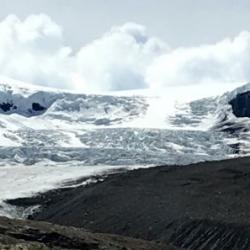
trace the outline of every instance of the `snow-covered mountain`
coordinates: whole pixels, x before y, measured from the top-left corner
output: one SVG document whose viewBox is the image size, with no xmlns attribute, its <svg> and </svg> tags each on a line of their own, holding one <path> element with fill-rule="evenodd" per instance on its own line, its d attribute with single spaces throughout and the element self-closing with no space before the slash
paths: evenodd
<svg viewBox="0 0 250 250">
<path fill-rule="evenodd" d="M 63 92 L 58 90 L 32 86 L 10 80 L 0 82 L 0 160 L 9 162 L 22 163 L 28 165 L 47 160 L 55 162 L 80 161 L 82 165 L 131 165 L 138 164 L 142 165 L 157 164 L 185 164 L 201 160 L 220 159 L 231 153 L 231 149 L 224 143 L 224 134 L 212 128 L 216 124 L 217 114 L 222 112 L 217 105 L 218 99 L 209 98 L 187 103 L 183 103 L 175 107 L 171 115 L 167 113 L 168 107 L 160 106 L 153 112 L 159 112 L 166 125 L 151 127 L 150 110 L 153 102 L 161 101 L 157 97 L 106 95 L 90 95 Z M 209 120 L 209 125 L 203 125 Z M 225 103 L 218 106 L 225 107 Z"/>
<path fill-rule="evenodd" d="M 121 96 L 120 94 L 108 95 L 81 94 L 25 84 L 4 78 L 0 79 L 0 201 L 12 198 L 22 197 L 53 188 L 60 183 L 69 181 L 75 178 L 99 174 L 105 171 L 123 168 L 133 168 L 164 164 L 187 164 L 207 160 L 218 160 L 245 154 L 249 152 L 250 148 L 248 141 L 250 122 L 249 116 L 248 101 L 250 84 L 218 97 L 211 97 L 189 102 L 172 102 L 171 108 L 169 100 L 171 95 L 154 96 L 132 95 Z M 2 213 L 9 215 L 18 212 L 14 209 L 2 202 Z"/>
</svg>

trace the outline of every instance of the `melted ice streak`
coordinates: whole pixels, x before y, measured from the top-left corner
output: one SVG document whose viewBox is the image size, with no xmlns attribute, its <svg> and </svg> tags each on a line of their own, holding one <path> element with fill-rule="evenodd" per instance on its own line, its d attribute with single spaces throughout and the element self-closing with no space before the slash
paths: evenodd
<svg viewBox="0 0 250 250">
<path fill-rule="evenodd" d="M 178 164 L 183 165 L 200 161 L 225 159 L 234 156 L 232 148 L 228 144 L 224 133 L 213 128 L 223 111 L 218 109 L 218 104 L 222 99 L 208 96 L 224 93 L 216 87 L 209 87 L 215 93 L 209 92 L 198 86 L 177 88 L 171 87 L 161 92 L 138 92 L 133 94 L 115 93 L 104 95 L 82 94 L 32 86 L 4 78 L 0 84 L 0 104 L 7 103 L 12 107 L 6 111 L 0 110 L 0 214 L 15 217 L 31 211 L 19 211 L 15 208 L 7 205 L 4 200 L 30 196 L 42 192 L 61 186 L 67 182 L 79 178 L 102 174 L 105 171 L 121 168 L 126 169 L 165 164 Z M 39 104 L 42 109 L 34 110 L 33 103 Z M 231 90 L 236 85 L 230 85 L 227 89 Z M 224 103 L 224 107 L 228 106 Z"/>
<path fill-rule="evenodd" d="M 87 166 L 83 166 L 78 162 L 72 160 L 70 164 L 60 163 L 56 164 L 46 160 L 41 163 L 37 163 L 33 165 L 16 164 L 11 166 L 2 163 L 0 174 L 1 183 L 0 188 L 1 199 L 0 200 L 0 216 L 6 216 L 19 218 L 28 215 L 35 207 L 28 208 L 24 210 L 20 208 L 16 210 L 16 207 L 8 205 L 4 200 L 20 198 L 21 197 L 29 197 L 40 192 L 44 192 L 55 188 L 64 187 L 70 187 L 80 185 L 85 185 L 96 180 L 91 178 L 98 175 L 106 175 L 107 171 L 112 172 L 118 169 L 127 169 L 129 170 L 137 168 L 141 166 L 119 166 L 115 167 L 109 166 Z M 73 182 L 78 178 L 83 178 L 83 181 L 76 184 Z"/>
</svg>

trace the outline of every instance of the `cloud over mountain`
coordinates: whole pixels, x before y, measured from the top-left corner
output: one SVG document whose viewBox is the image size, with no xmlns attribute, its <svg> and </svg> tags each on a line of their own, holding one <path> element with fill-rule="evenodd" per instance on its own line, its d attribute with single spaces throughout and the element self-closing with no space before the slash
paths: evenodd
<svg viewBox="0 0 250 250">
<path fill-rule="evenodd" d="M 92 42 L 83 46 L 77 51 L 73 52 L 72 48 L 64 44 L 63 29 L 46 15 L 32 15 L 23 20 L 13 15 L 6 17 L 0 24 L 0 74 L 28 82 L 55 87 L 76 89 L 83 91 L 89 90 L 94 91 L 122 90 L 152 87 L 151 88 L 173 85 L 199 84 L 212 82 L 249 81 L 250 77 L 250 33 L 246 31 L 241 33 L 233 39 L 228 38 L 215 44 L 201 46 L 190 48 L 180 48 L 171 50 L 167 44 L 158 38 L 148 36 L 145 26 L 132 23 L 127 23 L 121 26 L 112 27 L 108 32 Z M 79 30 L 84 35 L 84 30 Z"/>
<path fill-rule="evenodd" d="M 152 84 L 160 86 L 169 85 L 180 85 L 210 83 L 219 82 L 217 83 L 234 82 L 236 81 L 241 82 L 250 81 L 250 33 L 245 31 L 241 33 L 233 39 L 228 38 L 213 45 L 203 45 L 198 47 L 188 48 L 182 48 L 174 50 L 169 53 L 160 56 L 149 66 L 147 73 L 147 81 Z"/>
<path fill-rule="evenodd" d="M 152 60 L 167 51 L 167 46 L 157 38 L 151 38 L 146 35 L 145 27 L 132 23 L 128 23 L 120 27 L 114 27 L 107 33 L 100 38 L 85 46 L 81 49 L 77 55 L 77 70 L 78 78 L 82 80 L 83 84 L 90 88 L 106 90 L 122 90 L 148 87 L 148 84 L 145 80 L 145 76 L 147 69 L 152 62 Z"/>
</svg>

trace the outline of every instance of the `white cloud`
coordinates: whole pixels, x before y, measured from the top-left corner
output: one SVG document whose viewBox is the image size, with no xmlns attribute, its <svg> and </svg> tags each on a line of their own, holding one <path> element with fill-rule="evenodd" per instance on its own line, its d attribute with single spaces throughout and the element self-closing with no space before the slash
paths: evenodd
<svg viewBox="0 0 250 250">
<path fill-rule="evenodd" d="M 14 15 L 8 17 L 0 23 L 0 74 L 20 80 L 56 87 L 69 88 L 73 88 L 81 90 L 115 90 L 139 88 L 143 88 L 148 87 L 144 77 L 147 66 L 151 63 L 152 59 L 159 55 L 167 47 L 164 43 L 157 39 L 147 37 L 145 27 L 132 23 L 128 23 L 120 27 L 114 27 L 100 38 L 83 47 L 72 56 L 72 49 L 63 45 L 63 38 L 62 29 L 46 15 L 33 15 L 22 21 Z"/>
<path fill-rule="evenodd" d="M 13 15 L 9 16 L 0 23 L 0 74 L 20 80 L 55 87 L 78 89 L 82 91 L 89 90 L 120 90 L 150 87 L 154 88 L 172 85 L 182 85 L 237 81 L 245 82 L 250 80 L 250 32 L 243 32 L 233 39 L 227 39 L 212 45 L 207 45 L 191 48 L 182 48 L 170 50 L 166 43 L 157 38 L 149 37 L 145 27 L 134 23 L 127 23 L 122 26 L 112 27 L 110 31 L 91 43 L 84 46 L 73 54 L 71 48 L 63 45 L 63 29 L 46 15 L 32 15 L 22 20 Z"/>
<path fill-rule="evenodd" d="M 189 48 L 181 48 L 160 56 L 152 63 L 148 69 L 146 78 L 148 82 L 155 86 L 177 85 L 200 84 L 205 83 L 205 84 L 217 82 L 222 84 L 226 82 L 236 82 L 234 81 L 244 82 L 250 80 L 250 32 L 243 32 L 233 39 L 226 39 L 213 45 L 204 45 L 199 47 Z"/>
<path fill-rule="evenodd" d="M 104 36 L 88 45 L 84 46 L 77 55 L 77 73 L 85 86 L 91 89 L 114 90 L 119 90 L 140 88 L 144 88 L 148 86 L 148 84 L 145 80 L 145 75 L 147 68 L 151 63 L 154 58 L 167 50 L 167 46 L 162 42 L 155 38 L 151 38 L 147 37 L 145 27 L 132 23 L 128 23 L 123 26 L 112 28 L 110 32 L 106 33 Z"/>
<path fill-rule="evenodd" d="M 70 72 L 70 57 L 71 49 L 62 45 L 62 29 L 56 24 L 46 15 L 34 15 L 30 16 L 25 20 L 23 22 L 14 15 L 8 17 L 0 23 L 0 74 L 21 80 L 48 85 L 53 85 L 58 87 L 67 85 L 71 79 Z"/>
</svg>

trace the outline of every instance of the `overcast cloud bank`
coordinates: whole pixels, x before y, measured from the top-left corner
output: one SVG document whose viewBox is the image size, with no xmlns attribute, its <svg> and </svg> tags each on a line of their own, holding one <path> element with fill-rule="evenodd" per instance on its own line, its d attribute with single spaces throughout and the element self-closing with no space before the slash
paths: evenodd
<svg viewBox="0 0 250 250">
<path fill-rule="evenodd" d="M 204 84 L 212 82 L 246 82 L 250 80 L 250 32 L 245 31 L 232 39 L 227 38 L 215 44 L 189 48 L 182 48 L 171 50 L 167 43 L 157 38 L 148 36 L 144 26 L 133 23 L 127 23 L 122 26 L 113 27 L 105 34 L 91 43 L 83 46 L 79 51 L 73 52 L 72 48 L 64 44 L 62 27 L 58 25 L 45 14 L 28 16 L 24 21 L 13 15 L 9 16 L 0 23 L 0 74 L 13 78 L 31 83 L 61 88 L 75 89 L 81 91 L 98 91 L 121 90 L 148 88 L 159 88 L 172 85 L 183 85 Z M 84 30 L 79 30 L 84 37 Z"/>
</svg>

